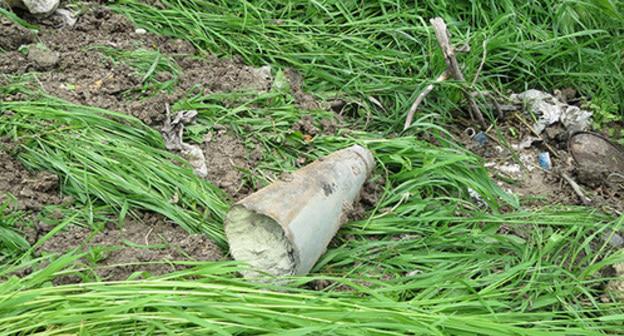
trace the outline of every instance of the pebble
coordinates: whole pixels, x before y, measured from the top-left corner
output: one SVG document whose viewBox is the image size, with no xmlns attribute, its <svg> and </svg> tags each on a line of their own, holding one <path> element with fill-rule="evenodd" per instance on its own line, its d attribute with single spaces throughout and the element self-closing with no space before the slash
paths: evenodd
<svg viewBox="0 0 624 336">
<path fill-rule="evenodd" d="M 143 35 L 147 33 L 147 31 L 145 29 L 141 28 L 137 28 L 135 31 L 135 33 L 139 35 Z"/>
<path fill-rule="evenodd" d="M 54 67 L 58 62 L 60 58 L 60 54 L 57 52 L 46 49 L 48 48 L 31 45 L 28 50 L 27 59 L 33 62 L 38 69 L 46 69 Z"/>
</svg>

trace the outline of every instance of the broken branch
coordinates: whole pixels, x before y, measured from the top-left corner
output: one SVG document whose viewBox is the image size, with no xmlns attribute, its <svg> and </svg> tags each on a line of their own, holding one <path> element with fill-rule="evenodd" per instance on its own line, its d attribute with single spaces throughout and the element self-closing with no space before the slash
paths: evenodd
<svg viewBox="0 0 624 336">
<path fill-rule="evenodd" d="M 444 71 L 434 82 L 430 84 L 419 94 L 417 98 L 411 106 L 408 112 L 405 122 L 404 127 L 405 131 L 411 124 L 413 120 L 414 115 L 417 110 L 419 106 L 427 95 L 433 90 L 435 84 L 443 81 L 448 78 L 448 71 Z"/>
<path fill-rule="evenodd" d="M 455 50 L 450 42 L 449 33 L 446 25 L 442 18 L 438 17 L 430 20 L 434 30 L 435 34 L 444 56 L 448 68 L 447 70 L 452 78 L 461 82 L 465 82 L 465 79 L 455 56 Z M 473 119 L 476 117 L 481 126 L 485 128 L 487 125 L 481 112 L 473 97 L 464 89 L 464 93 L 468 101 L 470 113 Z"/>
<path fill-rule="evenodd" d="M 581 187 L 568 175 L 565 173 L 561 172 L 560 174 L 563 179 L 569 184 L 580 199 L 583 204 L 586 205 L 590 205 L 592 200 L 585 196 L 583 192 Z"/>
</svg>

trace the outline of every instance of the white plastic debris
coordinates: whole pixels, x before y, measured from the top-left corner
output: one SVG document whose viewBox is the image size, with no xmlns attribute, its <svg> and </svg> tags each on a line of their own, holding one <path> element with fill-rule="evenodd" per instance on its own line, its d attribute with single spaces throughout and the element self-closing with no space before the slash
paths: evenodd
<svg viewBox="0 0 624 336">
<path fill-rule="evenodd" d="M 559 122 L 571 133 L 578 131 L 587 130 L 591 124 L 591 118 L 592 114 L 590 111 L 582 110 L 575 106 L 569 105 L 561 101 L 552 95 L 538 90 L 531 89 L 518 94 L 512 94 L 510 97 L 513 103 L 518 104 L 526 104 L 527 110 L 533 113 L 539 118 L 533 126 L 533 130 L 538 134 L 541 134 L 545 128 L 555 123 Z"/>
<path fill-rule="evenodd" d="M 141 28 L 137 28 L 135 31 L 135 33 L 139 35 L 143 35 L 147 33 L 147 31 L 145 29 Z"/>
<path fill-rule="evenodd" d="M 494 168 L 499 171 L 508 175 L 512 176 L 516 176 L 521 174 L 522 170 L 521 171 L 521 166 L 518 164 L 513 163 L 509 164 L 495 165 Z"/>
<path fill-rule="evenodd" d="M 479 208 L 483 208 L 487 206 L 487 204 L 483 199 L 479 193 L 475 190 L 471 188 L 468 188 L 467 190 L 469 195 L 472 200 Z"/>
<path fill-rule="evenodd" d="M 560 120 L 564 127 L 571 133 L 580 131 L 584 131 L 590 129 L 591 123 L 592 112 L 584 110 L 582 110 L 576 106 L 572 106 L 568 105 L 565 110 L 561 115 Z"/>
<path fill-rule="evenodd" d="M 183 157 L 188 160 L 197 175 L 203 178 L 207 177 L 208 171 L 204 154 L 199 146 L 188 144 L 183 142 L 183 137 L 184 125 L 193 121 L 198 112 L 194 110 L 184 111 L 178 112 L 172 120 L 170 117 L 169 108 L 167 105 L 167 116 L 161 132 L 167 149 L 172 150 L 180 151 Z"/>
<path fill-rule="evenodd" d="M 517 150 L 521 150 L 530 148 L 534 142 L 540 140 L 540 139 L 536 137 L 528 136 L 519 143 L 517 144 L 512 144 L 511 147 L 512 149 Z"/>
</svg>

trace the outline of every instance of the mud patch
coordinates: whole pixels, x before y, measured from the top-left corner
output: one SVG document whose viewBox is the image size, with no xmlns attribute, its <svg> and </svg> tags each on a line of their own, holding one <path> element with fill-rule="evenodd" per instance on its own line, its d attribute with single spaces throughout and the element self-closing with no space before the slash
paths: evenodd
<svg viewBox="0 0 624 336">
<path fill-rule="evenodd" d="M 4 16 L 0 16 L 0 51 L 16 51 L 20 46 L 29 44 L 34 42 L 35 36 L 31 31 L 20 26 L 13 24 L 9 19 Z"/>
<path fill-rule="evenodd" d="M 48 93 L 75 103 L 100 107 L 133 115 L 150 125 L 158 125 L 165 120 L 165 104 L 171 104 L 189 94 L 206 94 L 244 90 L 265 91 L 270 88 L 272 80 L 270 67 L 255 68 L 246 66 L 239 61 L 220 59 L 208 56 L 196 57 L 194 48 L 190 43 L 177 39 L 167 38 L 148 33 L 137 33 L 132 22 L 104 7 L 92 6 L 79 18 L 73 28 L 41 25 L 41 29 L 37 36 L 30 36 L 28 32 L 3 18 L 0 27 L 0 37 L 9 36 L 1 40 L 6 51 L 0 58 L 0 74 L 19 75 L 39 70 L 38 81 Z M 181 70 L 176 84 L 169 92 L 159 91 L 143 83 L 145 74 L 119 60 L 114 60 L 96 50 L 96 45 L 123 51 L 135 51 L 139 49 L 158 52 L 174 61 Z M 36 38 L 38 45 L 50 49 L 50 55 L 57 55 L 58 59 L 42 66 L 38 59 L 17 51 L 22 46 L 31 45 Z"/>
<path fill-rule="evenodd" d="M 121 229 L 112 227 L 98 233 L 93 233 L 89 229 L 73 226 L 57 234 L 43 244 L 37 252 L 43 255 L 51 253 L 64 253 L 74 249 L 87 252 L 87 257 L 81 259 L 81 263 L 92 270 L 99 280 L 124 280 L 135 273 L 144 272 L 153 275 L 160 275 L 184 268 L 184 266 L 167 263 L 169 261 L 213 261 L 220 260 L 223 256 L 219 248 L 208 238 L 199 234 L 189 234 L 177 225 L 169 222 L 164 217 L 154 214 L 144 214 L 140 220 L 134 219 L 126 221 Z M 58 279 L 56 283 L 73 283 L 83 281 L 76 276 L 66 276 Z"/>
<path fill-rule="evenodd" d="M 18 161 L 2 150 L 0 150 L 0 203 L 9 202 L 10 209 L 16 210 L 37 211 L 41 210 L 44 206 L 72 202 L 69 197 L 63 198 L 59 191 L 59 179 L 57 175 L 47 172 L 33 172 L 28 170 Z"/>
<path fill-rule="evenodd" d="M 235 199 L 240 199 L 251 191 L 243 188 L 244 182 L 244 170 L 249 170 L 252 166 L 254 162 L 246 160 L 247 152 L 243 142 L 234 135 L 224 129 L 220 129 L 216 131 L 208 133 L 202 148 L 206 161 L 206 165 L 208 169 L 207 179 L 219 187 L 223 189 Z"/>
</svg>

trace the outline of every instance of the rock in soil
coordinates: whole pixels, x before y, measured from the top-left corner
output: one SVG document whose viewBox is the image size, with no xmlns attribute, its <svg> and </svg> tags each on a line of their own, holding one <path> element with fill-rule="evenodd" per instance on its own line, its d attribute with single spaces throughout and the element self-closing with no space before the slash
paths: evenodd
<svg viewBox="0 0 624 336">
<path fill-rule="evenodd" d="M 50 15 L 59 7 L 60 0 L 5 0 L 5 1 L 9 7 L 25 9 L 31 14 L 38 17 L 45 17 Z"/>
<path fill-rule="evenodd" d="M 82 251 L 90 252 L 80 262 L 93 269 L 98 278 L 102 280 L 124 280 L 134 273 L 139 272 L 146 272 L 152 275 L 159 275 L 185 268 L 180 265 L 173 265 L 168 261 L 216 261 L 223 257 L 219 248 L 206 236 L 199 234 L 189 234 L 177 225 L 156 214 L 144 214 L 142 218 L 127 220 L 122 228 L 108 228 L 101 232 L 95 234 L 89 229 L 73 226 L 55 235 L 44 243 L 37 252 L 43 255 L 54 253 L 63 253 L 78 248 Z M 77 276 L 65 276 L 56 280 L 56 284 L 82 282 Z"/>
<path fill-rule="evenodd" d="M 618 174 L 624 178 L 624 151 L 601 135 L 583 132 L 573 135 L 570 139 L 568 145 L 570 153 L 573 157 L 577 165 L 576 170 L 581 183 L 592 186 L 598 186 L 613 179 L 612 176 Z"/>
<path fill-rule="evenodd" d="M 59 53 L 37 45 L 31 45 L 28 49 L 28 54 L 27 59 L 34 63 L 36 70 L 44 70 L 52 68 L 59 62 L 60 55 Z"/>
</svg>

